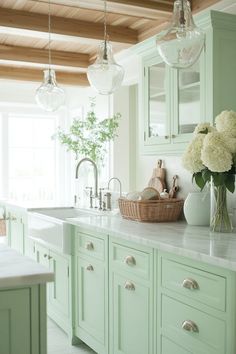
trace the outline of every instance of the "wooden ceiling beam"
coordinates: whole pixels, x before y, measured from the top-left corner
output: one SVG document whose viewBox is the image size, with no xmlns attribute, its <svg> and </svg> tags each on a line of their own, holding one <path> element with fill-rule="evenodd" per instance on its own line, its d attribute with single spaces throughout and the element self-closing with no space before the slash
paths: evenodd
<svg viewBox="0 0 236 354">
<path fill-rule="evenodd" d="M 98 40 L 103 40 L 103 23 L 94 23 L 74 19 L 55 16 L 51 16 L 51 33 L 58 35 L 68 36 L 80 38 L 84 38 Z M 13 28 L 38 32 L 38 34 L 48 32 L 48 17 L 47 15 L 24 11 L 8 9 L 0 7 L 0 27 Z M 137 43 L 138 39 L 138 35 L 137 31 L 126 27 L 109 25 L 107 28 L 110 40 L 114 42 L 133 44 Z"/>
<path fill-rule="evenodd" d="M 155 2 L 151 0 L 108 0 L 107 5 L 107 9 L 109 13 L 118 14 L 135 17 L 148 19 L 155 20 L 161 17 L 169 17 L 173 9 L 173 0 L 165 1 L 162 0 Z M 103 12 L 104 8 L 104 0 L 80 0 L 78 3 L 78 0 L 51 0 L 52 4 L 77 8 L 88 9 L 86 10 L 97 11 Z M 48 1 L 46 0 L 31 0 L 34 1 L 45 3 Z"/>
<path fill-rule="evenodd" d="M 21 62 L 30 63 L 47 64 L 49 60 L 48 57 L 48 50 L 27 47 L 15 46 L 6 45 L 0 44 L 0 60 L 18 61 Z M 89 55 L 87 54 L 70 52 L 60 51 L 51 51 L 52 61 L 53 65 L 66 66 L 70 67 L 87 68 L 89 64 Z"/>
<path fill-rule="evenodd" d="M 0 68 L 0 79 L 17 80 L 22 81 L 39 82 L 43 82 L 43 70 L 36 69 L 32 69 L 21 67 L 15 67 L 2 65 Z M 83 86 L 85 87 L 90 85 L 89 84 L 86 74 L 77 73 L 73 72 L 67 72 L 57 71 L 56 74 L 57 82 L 60 84 L 70 85 Z"/>
</svg>

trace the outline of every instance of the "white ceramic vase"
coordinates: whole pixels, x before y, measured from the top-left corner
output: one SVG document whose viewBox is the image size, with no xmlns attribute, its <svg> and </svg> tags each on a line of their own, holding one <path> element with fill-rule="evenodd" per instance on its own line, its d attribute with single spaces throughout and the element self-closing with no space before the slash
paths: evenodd
<svg viewBox="0 0 236 354">
<path fill-rule="evenodd" d="M 193 192 L 189 193 L 184 203 L 184 213 L 186 220 L 189 225 L 202 226 L 209 226 L 210 224 L 210 193 L 209 191 L 206 191 L 202 192 Z"/>
</svg>

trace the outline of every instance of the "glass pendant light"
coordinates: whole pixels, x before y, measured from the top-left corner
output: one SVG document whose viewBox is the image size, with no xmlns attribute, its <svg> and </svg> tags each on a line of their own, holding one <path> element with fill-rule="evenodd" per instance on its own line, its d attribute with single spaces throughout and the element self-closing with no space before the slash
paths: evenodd
<svg viewBox="0 0 236 354">
<path fill-rule="evenodd" d="M 49 12 L 48 17 L 48 24 L 49 38 L 48 47 L 49 61 L 49 65 L 48 70 L 44 70 L 44 80 L 41 86 L 36 90 L 36 94 L 35 98 L 38 105 L 43 109 L 49 112 L 55 111 L 61 107 L 65 102 L 65 93 L 63 89 L 59 87 L 56 81 L 56 77 L 55 72 L 51 67 L 51 4 L 50 0 L 49 0 L 48 5 Z"/>
<path fill-rule="evenodd" d="M 87 76 L 91 86 L 99 93 L 103 95 L 108 95 L 112 93 L 121 86 L 123 79 L 124 75 L 124 71 L 123 67 L 116 63 L 113 56 L 112 47 L 108 40 L 107 31 L 107 9 L 106 0 L 104 2 L 104 41 L 100 44 L 97 57 L 95 63 L 89 66 L 87 72 Z"/>
<path fill-rule="evenodd" d="M 175 68 L 186 68 L 192 66 L 196 62 L 200 55 L 205 42 L 205 35 L 204 31 L 197 27 L 194 22 L 191 11 L 189 0 L 176 0 L 174 3 L 174 8 L 171 22 L 167 28 L 157 36 L 157 47 L 160 55 L 166 64 Z"/>
</svg>

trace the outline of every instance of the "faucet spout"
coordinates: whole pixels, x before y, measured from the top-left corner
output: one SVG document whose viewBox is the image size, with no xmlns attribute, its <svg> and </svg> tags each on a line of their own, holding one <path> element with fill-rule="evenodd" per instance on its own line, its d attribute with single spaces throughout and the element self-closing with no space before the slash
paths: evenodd
<svg viewBox="0 0 236 354">
<path fill-rule="evenodd" d="M 98 196 L 98 170 L 97 166 L 93 160 L 89 158 L 85 157 L 86 158 L 81 159 L 78 163 L 76 167 L 76 169 L 75 178 L 78 179 L 78 175 L 80 166 L 85 162 L 89 162 L 93 165 L 94 171 L 94 191 L 96 199 Z"/>
<path fill-rule="evenodd" d="M 108 189 L 110 189 L 110 183 L 112 180 L 116 180 L 119 184 L 119 186 L 120 192 L 119 190 L 120 194 L 120 198 L 122 195 L 122 185 L 120 179 L 116 177 L 113 177 L 109 180 L 108 185 Z"/>
</svg>

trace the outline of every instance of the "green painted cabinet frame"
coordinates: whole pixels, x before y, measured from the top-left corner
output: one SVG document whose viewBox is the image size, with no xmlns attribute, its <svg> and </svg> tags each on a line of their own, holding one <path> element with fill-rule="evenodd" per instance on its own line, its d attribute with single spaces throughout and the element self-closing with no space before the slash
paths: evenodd
<svg viewBox="0 0 236 354">
<path fill-rule="evenodd" d="M 46 306 L 46 285 L 35 285 L 16 288 L 12 288 L 0 289 L 0 354 L 47 354 L 47 339 Z"/>
<path fill-rule="evenodd" d="M 204 29 L 206 33 L 206 43 L 200 59 L 200 106 L 201 114 L 200 121 L 213 123 L 215 116 L 224 110 L 236 110 L 236 102 L 234 93 L 236 89 L 236 15 L 233 15 L 215 11 L 208 11 L 203 14 L 197 15 L 195 20 L 198 26 Z M 137 51 L 142 57 L 140 75 L 140 94 L 139 98 L 140 106 L 140 138 L 142 142 L 142 148 L 141 152 L 148 155 L 161 153 L 175 155 L 183 152 L 191 138 L 193 134 L 179 134 L 178 129 L 178 75 L 176 69 L 166 68 L 167 118 L 167 129 L 168 133 L 166 138 L 155 137 L 149 138 L 148 121 L 149 117 L 148 110 L 148 68 L 153 65 L 161 61 L 156 48 L 155 40 L 152 38 L 139 45 Z"/>
</svg>

